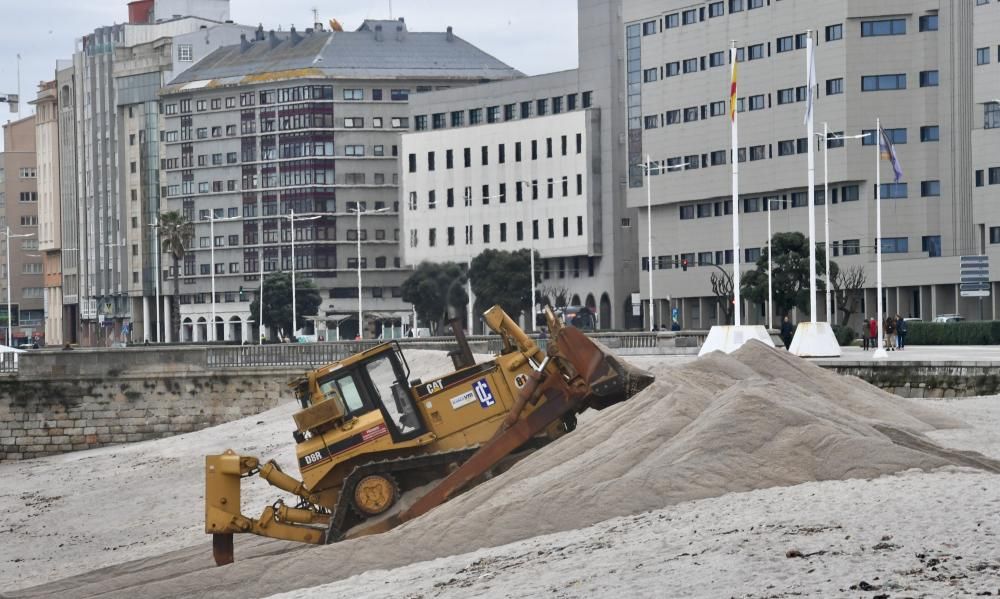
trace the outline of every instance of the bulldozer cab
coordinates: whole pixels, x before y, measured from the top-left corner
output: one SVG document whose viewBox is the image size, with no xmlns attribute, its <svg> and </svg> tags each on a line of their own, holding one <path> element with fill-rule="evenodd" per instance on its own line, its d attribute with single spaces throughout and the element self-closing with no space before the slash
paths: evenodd
<svg viewBox="0 0 1000 599">
<path fill-rule="evenodd" d="M 343 407 L 345 419 L 351 419 L 376 410 L 381 412 L 391 438 L 396 442 L 406 441 L 427 433 L 427 428 L 409 392 L 408 381 L 409 369 L 398 346 L 394 343 L 382 345 L 362 355 L 356 361 L 318 377 L 316 383 L 323 398 L 338 398 Z"/>
</svg>

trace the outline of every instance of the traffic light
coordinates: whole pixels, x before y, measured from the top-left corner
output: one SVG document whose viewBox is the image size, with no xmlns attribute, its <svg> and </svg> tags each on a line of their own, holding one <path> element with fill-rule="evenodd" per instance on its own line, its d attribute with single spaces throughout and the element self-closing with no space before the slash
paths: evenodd
<svg viewBox="0 0 1000 599">
<path fill-rule="evenodd" d="M 683 271 L 686 272 L 688 268 L 688 260 L 684 257 L 681 261 L 681 266 Z"/>
<path fill-rule="evenodd" d="M 240 285 L 239 290 L 239 301 L 245 301 L 245 294 L 244 287 Z"/>
</svg>

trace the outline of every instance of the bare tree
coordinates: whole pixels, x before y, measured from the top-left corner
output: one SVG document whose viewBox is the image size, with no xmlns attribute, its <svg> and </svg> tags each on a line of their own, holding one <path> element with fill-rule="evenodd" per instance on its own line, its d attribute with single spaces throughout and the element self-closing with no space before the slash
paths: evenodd
<svg viewBox="0 0 1000 599">
<path fill-rule="evenodd" d="M 867 281 L 863 265 L 856 265 L 845 269 L 841 269 L 835 272 L 832 280 L 833 292 L 837 306 L 837 310 L 842 313 L 840 325 L 847 326 L 852 315 L 858 312 L 860 308 L 862 293 Z"/>
<path fill-rule="evenodd" d="M 710 281 L 712 290 L 721 306 L 725 319 L 725 324 L 729 325 L 733 323 L 734 311 L 734 295 L 733 291 L 734 287 L 732 273 L 717 265 L 713 265 L 720 271 L 717 273 L 713 272 L 710 277 Z"/>
<path fill-rule="evenodd" d="M 553 307 L 561 307 L 565 306 L 569 295 L 569 288 L 562 286 L 550 284 L 546 284 L 538 288 L 537 293 L 543 298 L 550 298 L 554 303 Z"/>
</svg>

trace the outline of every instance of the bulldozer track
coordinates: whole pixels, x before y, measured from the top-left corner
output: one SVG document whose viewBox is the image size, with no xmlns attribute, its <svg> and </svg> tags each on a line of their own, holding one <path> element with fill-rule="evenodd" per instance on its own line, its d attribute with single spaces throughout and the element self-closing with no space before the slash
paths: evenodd
<svg viewBox="0 0 1000 599">
<path fill-rule="evenodd" d="M 351 508 L 354 487 L 363 477 L 374 474 L 390 474 L 411 470 L 437 466 L 444 466 L 451 462 L 457 461 L 462 463 L 478 451 L 479 447 L 472 447 L 463 449 L 410 457 L 390 459 L 370 462 L 357 466 L 344 480 L 325 538 L 325 544 L 333 543 L 342 539 L 344 535 L 342 528 L 345 520 Z"/>
</svg>

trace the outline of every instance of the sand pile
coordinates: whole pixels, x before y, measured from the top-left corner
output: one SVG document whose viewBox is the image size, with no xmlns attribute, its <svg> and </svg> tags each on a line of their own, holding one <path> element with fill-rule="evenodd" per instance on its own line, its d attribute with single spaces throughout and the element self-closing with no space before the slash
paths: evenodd
<svg viewBox="0 0 1000 599">
<path fill-rule="evenodd" d="M 730 356 L 711 355 L 678 369 L 658 369 L 656 383 L 631 400 L 604 411 L 570 435 L 528 457 L 511 470 L 388 534 L 280 555 L 249 558 L 239 552 L 243 539 L 237 538 L 237 564 L 224 568 L 211 568 L 208 545 L 164 556 L 160 559 L 114 568 L 23 593 L 27 596 L 71 590 L 77 596 L 165 597 L 170 596 L 257 597 L 337 580 L 372 569 L 382 569 L 508 543 L 546 533 L 576 529 L 608 519 L 722 494 L 823 480 L 873 477 L 915 468 L 926 470 L 957 464 L 1000 473 L 1000 464 L 977 454 L 944 449 L 921 433 L 962 425 L 912 401 L 891 396 L 859 380 L 835 375 L 800 359 L 755 343 Z"/>
</svg>

